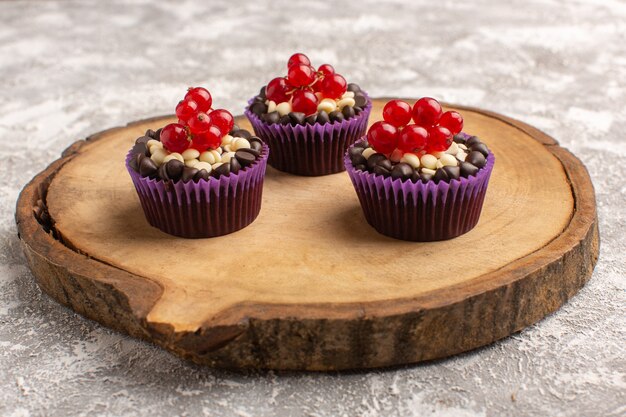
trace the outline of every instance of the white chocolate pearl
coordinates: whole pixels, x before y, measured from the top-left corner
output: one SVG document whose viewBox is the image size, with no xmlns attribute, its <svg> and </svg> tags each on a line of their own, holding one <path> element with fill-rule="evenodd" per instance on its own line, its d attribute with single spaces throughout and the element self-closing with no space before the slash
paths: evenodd
<svg viewBox="0 0 626 417">
<path fill-rule="evenodd" d="M 440 158 L 439 162 L 444 166 L 457 166 L 457 160 L 455 156 L 449 154 L 445 154 Z"/>
<path fill-rule="evenodd" d="M 422 165 L 426 168 L 430 169 L 434 169 L 436 167 L 437 159 L 434 155 L 428 154 L 426 154 L 421 157 L 420 161 Z"/>
<path fill-rule="evenodd" d="M 412 168 L 416 169 L 420 167 L 420 159 L 416 154 L 412 153 L 405 153 L 402 157 L 400 161 L 409 164 Z"/>
<path fill-rule="evenodd" d="M 197 159 L 189 159 L 191 160 L 187 160 L 184 162 L 185 166 L 190 167 L 194 167 L 197 163 L 201 162 Z"/>
<path fill-rule="evenodd" d="M 403 155 L 403 151 L 400 150 L 400 149 L 396 149 L 391 153 L 390 158 L 390 160 L 395 163 L 400 162 L 401 159 Z"/>
<path fill-rule="evenodd" d="M 279 103 L 276 107 L 276 111 L 282 116 L 287 114 L 292 111 L 292 107 L 290 103 L 288 102 L 281 102 L 283 103 Z"/>
<path fill-rule="evenodd" d="M 339 109 L 342 109 L 347 106 L 354 107 L 355 105 L 356 104 L 354 99 L 352 98 L 344 98 L 340 100 L 339 100 L 337 104 L 337 105 Z"/>
<path fill-rule="evenodd" d="M 457 153 L 456 158 L 461 161 L 465 161 L 467 154 L 461 150 Z"/>
<path fill-rule="evenodd" d="M 223 153 L 223 149 L 220 147 L 219 147 L 214 150 L 212 151 L 217 152 L 218 155 L 221 155 Z"/>
<path fill-rule="evenodd" d="M 219 161 L 221 160 L 221 156 L 223 152 L 221 149 L 222 148 L 218 148 L 220 149 L 219 151 L 215 150 L 212 150 L 210 151 L 213 155 L 215 159 L 215 161 Z"/>
<path fill-rule="evenodd" d="M 436 168 L 439 169 L 439 168 L 443 168 L 443 165 L 440 160 L 437 160 L 436 164 Z"/>
<path fill-rule="evenodd" d="M 372 155 L 376 153 L 376 152 L 373 148 L 369 147 L 371 148 L 367 148 L 363 151 L 362 155 L 366 160 Z"/>
<path fill-rule="evenodd" d="M 163 163 L 166 163 L 174 159 L 181 161 L 179 162 L 184 162 L 183 156 L 179 153 L 178 153 L 175 152 L 168 155 L 163 159 Z"/>
<path fill-rule="evenodd" d="M 182 152 L 182 154 L 181 154 L 184 160 L 195 159 L 196 159 L 199 157 L 200 153 L 198 150 L 191 148 L 188 149 Z"/>
<path fill-rule="evenodd" d="M 355 95 L 354 92 L 350 91 L 346 91 L 342 96 L 341 98 L 354 98 Z"/>
<path fill-rule="evenodd" d="M 234 139 L 233 136 L 227 134 L 223 137 L 221 142 L 221 146 L 224 146 L 230 144 L 233 140 Z"/>
<path fill-rule="evenodd" d="M 156 165 L 159 166 L 163 164 L 164 159 L 167 155 L 166 151 L 162 148 L 156 148 L 153 153 L 152 152 L 151 158 Z"/>
<path fill-rule="evenodd" d="M 146 144 L 146 145 L 149 149 L 154 146 L 156 146 L 160 148 L 163 148 L 163 143 L 154 139 L 150 139 Z"/>
<path fill-rule="evenodd" d="M 231 152 L 232 150 L 232 144 L 228 144 L 223 146 L 223 150 L 226 152 Z"/>
<path fill-rule="evenodd" d="M 250 148 L 250 144 L 248 140 L 244 138 L 237 138 L 233 144 L 231 146 L 231 151 L 235 151 L 239 149 Z"/>
<path fill-rule="evenodd" d="M 445 153 L 446 152 L 432 152 L 431 155 L 432 155 L 436 158 L 438 159 L 442 157 Z"/>
<path fill-rule="evenodd" d="M 335 101 L 330 99 L 323 99 L 318 105 L 317 109 L 319 110 L 317 111 L 324 111 L 327 113 L 329 113 L 336 110 L 337 106 Z"/>
<path fill-rule="evenodd" d="M 435 170 L 426 168 L 422 168 L 421 172 L 424 173 L 432 175 L 433 175 L 437 172 Z"/>
<path fill-rule="evenodd" d="M 454 142 L 452 142 L 452 143 L 448 149 L 446 151 L 447 154 L 456 155 L 458 151 L 458 145 Z"/>
<path fill-rule="evenodd" d="M 268 104 L 268 108 L 267 112 L 270 113 L 276 111 L 277 104 L 274 101 L 270 100 Z"/>
<path fill-rule="evenodd" d="M 221 162 L 224 163 L 229 163 L 231 158 L 234 157 L 235 153 L 236 152 L 227 152 L 221 155 Z"/>
<path fill-rule="evenodd" d="M 199 170 L 206 170 L 208 174 L 209 173 L 212 171 L 212 165 L 206 162 L 199 162 L 193 167 Z"/>
<path fill-rule="evenodd" d="M 212 151 L 206 151 L 202 153 L 201 153 L 199 157 L 199 161 L 204 162 L 211 164 L 215 163 L 216 161 L 221 160 L 221 157 L 215 158 L 215 156 Z"/>
<path fill-rule="evenodd" d="M 463 150 L 467 150 L 467 146 L 464 144 L 458 144 L 458 147 L 462 149 Z"/>
</svg>

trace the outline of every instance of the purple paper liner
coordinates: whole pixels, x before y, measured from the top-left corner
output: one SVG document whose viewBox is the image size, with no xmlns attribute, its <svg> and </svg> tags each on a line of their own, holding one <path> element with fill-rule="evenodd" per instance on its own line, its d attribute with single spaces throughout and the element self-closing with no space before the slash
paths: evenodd
<svg viewBox="0 0 626 417">
<path fill-rule="evenodd" d="M 466 233 L 476 226 L 480 216 L 489 180 L 496 157 L 490 152 L 487 158 L 487 164 L 474 176 L 452 180 L 448 183 L 441 181 L 436 185 L 433 181 L 413 183 L 409 180 L 394 179 L 355 169 L 347 153 L 345 157 L 345 165 L 355 189 L 367 221 L 372 226 L 380 233 L 397 239 L 422 242 L 444 240 L 450 239 Z"/>
<path fill-rule="evenodd" d="M 371 101 L 368 96 L 368 103 L 360 114 L 342 122 L 329 123 L 322 125 L 318 123 L 292 126 L 275 123 L 271 124 L 266 123 L 246 107 L 245 114 L 251 123 L 256 135 L 269 145 L 271 152 L 269 159 L 269 164 L 278 170 L 294 174 L 306 176 L 319 176 L 345 171 L 343 157 L 348 148 L 358 139 L 365 134 L 372 105 Z M 252 98 L 248 103 L 252 103 Z"/>
<path fill-rule="evenodd" d="M 227 176 L 214 177 L 196 182 L 192 181 L 185 183 L 181 180 L 175 182 L 143 177 L 129 166 L 129 162 L 132 155 L 132 151 L 126 156 L 126 166 L 136 190 L 146 218 L 151 225 L 171 235 L 188 238 L 204 238 L 220 236 L 234 232 L 247 226 L 255 220 L 261 208 L 263 185 L 269 151 L 267 145 L 263 145 L 261 157 L 251 165 L 235 174 L 231 173 Z"/>
</svg>

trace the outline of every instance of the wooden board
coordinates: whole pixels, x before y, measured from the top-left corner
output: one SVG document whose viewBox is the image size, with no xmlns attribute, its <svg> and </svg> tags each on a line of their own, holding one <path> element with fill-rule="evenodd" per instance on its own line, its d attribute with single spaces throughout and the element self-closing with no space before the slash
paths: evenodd
<svg viewBox="0 0 626 417">
<path fill-rule="evenodd" d="M 49 295 L 80 313 L 113 328 L 156 343 L 185 358 L 215 367 L 330 370 L 391 366 L 444 357 L 488 344 L 526 327 L 559 308 L 582 287 L 590 277 L 599 252 L 595 200 L 592 184 L 582 163 L 550 137 L 528 125 L 491 112 L 452 105 L 464 113 L 465 130 L 481 137 L 497 155 L 480 223 L 472 232 L 450 241 L 427 243 L 403 242 L 379 235 L 366 223 L 346 172 L 324 177 L 297 177 L 268 168 L 261 213 L 252 225 L 233 234 L 211 239 L 189 240 L 169 236 L 147 225 L 123 161 L 135 138 L 149 128 L 156 129 L 173 119 L 159 117 L 103 132 L 76 143 L 24 188 L 18 202 L 16 218 L 25 254 L 38 283 Z M 371 122 L 378 120 L 384 100 L 375 100 Z M 249 129 L 247 121 L 240 117 L 236 123 Z"/>
</svg>

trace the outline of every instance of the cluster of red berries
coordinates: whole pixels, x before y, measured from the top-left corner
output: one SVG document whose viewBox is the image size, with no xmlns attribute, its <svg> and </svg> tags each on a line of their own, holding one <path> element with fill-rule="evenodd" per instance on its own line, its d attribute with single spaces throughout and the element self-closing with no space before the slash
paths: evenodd
<svg viewBox="0 0 626 417">
<path fill-rule="evenodd" d="M 404 152 L 438 152 L 447 150 L 451 144 L 455 134 L 461 132 L 463 125 L 463 118 L 458 112 L 452 111 L 443 112 L 440 103 L 433 98 L 425 97 L 418 100 L 412 108 L 409 104 L 401 100 L 392 100 L 387 103 L 383 110 L 384 121 L 378 121 L 369 128 L 367 136 L 369 143 L 376 151 L 387 154 L 391 153 L 397 148 Z M 410 124 L 412 118 L 414 123 Z"/>
<path fill-rule="evenodd" d="M 315 93 L 320 93 L 323 98 L 338 99 L 347 91 L 347 83 L 344 77 L 337 73 L 330 64 L 324 64 L 315 69 L 307 56 L 301 53 L 297 53 L 288 58 L 288 73 L 286 77 L 277 77 L 270 81 L 266 88 L 266 98 L 277 103 L 286 102 L 292 99 L 292 111 L 303 113 L 308 116 L 316 112 L 319 100 Z"/>
<path fill-rule="evenodd" d="M 234 119 L 231 113 L 223 109 L 211 109 L 212 97 L 207 89 L 200 87 L 189 88 L 184 98 L 176 107 L 176 114 L 178 118 L 178 123 L 169 124 L 162 129 L 160 139 L 164 147 L 171 152 L 182 152 L 191 147 L 202 153 L 208 149 L 214 149 L 220 146 L 222 138 L 232 130 L 234 125 Z"/>
</svg>

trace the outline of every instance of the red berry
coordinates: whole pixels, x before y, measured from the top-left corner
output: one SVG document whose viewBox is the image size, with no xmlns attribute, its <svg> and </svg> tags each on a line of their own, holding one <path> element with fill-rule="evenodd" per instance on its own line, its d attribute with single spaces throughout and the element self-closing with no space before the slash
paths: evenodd
<svg viewBox="0 0 626 417">
<path fill-rule="evenodd" d="M 289 99 L 288 94 L 287 96 L 288 86 L 285 77 L 279 77 L 275 78 L 269 82 L 266 88 L 266 98 L 277 103 L 288 101 Z"/>
<path fill-rule="evenodd" d="M 378 152 L 387 154 L 392 152 L 397 146 L 398 137 L 397 132 L 397 128 L 391 124 L 383 121 L 378 121 L 369 128 L 367 135 L 368 140 L 372 147 Z"/>
<path fill-rule="evenodd" d="M 223 136 L 229 133 L 233 129 L 234 125 L 234 119 L 231 113 L 224 109 L 219 109 L 212 111 L 209 115 L 212 124 L 218 127 L 221 132 Z"/>
<path fill-rule="evenodd" d="M 458 134 L 462 130 L 463 126 L 463 118 L 458 112 L 454 111 L 446 111 L 441 117 L 438 123 L 439 125 L 447 128 L 454 135 Z"/>
<path fill-rule="evenodd" d="M 328 98 L 336 99 L 341 97 L 347 90 L 347 83 L 344 77 L 336 73 L 329 76 L 326 76 L 322 82 L 321 87 L 321 91 L 324 96 Z"/>
<path fill-rule="evenodd" d="M 426 148 L 427 152 L 441 152 L 447 150 L 450 146 L 452 142 L 453 137 L 451 132 L 446 128 L 442 126 L 435 126 L 428 129 L 428 142 Z"/>
<path fill-rule="evenodd" d="M 398 135 L 398 143 L 397 147 L 404 152 L 419 152 L 425 148 L 428 140 L 428 134 L 427 130 L 420 126 L 413 124 L 409 124 L 402 129 Z"/>
<path fill-rule="evenodd" d="M 293 112 L 302 112 L 307 116 L 317 112 L 318 100 L 317 96 L 310 90 L 298 90 L 293 93 L 292 108 Z"/>
<path fill-rule="evenodd" d="M 318 72 L 324 75 L 324 76 L 331 75 L 335 73 L 335 70 L 333 66 L 329 64 L 323 64 L 318 68 Z"/>
<path fill-rule="evenodd" d="M 208 131 L 210 126 L 212 125 L 212 121 L 210 117 L 205 113 L 201 112 L 196 115 L 188 120 L 188 124 L 190 131 L 193 135 L 200 134 Z"/>
<path fill-rule="evenodd" d="M 290 68 L 292 65 L 297 64 L 301 64 L 310 65 L 310 61 L 308 57 L 305 55 L 301 53 L 295 53 L 289 58 L 287 67 Z"/>
<path fill-rule="evenodd" d="M 189 88 L 184 100 L 192 100 L 196 102 L 198 110 L 202 112 L 206 112 L 210 110 L 212 102 L 212 97 L 208 90 L 202 87 L 196 87 L 194 88 Z"/>
<path fill-rule="evenodd" d="M 173 123 L 167 125 L 161 130 L 160 139 L 164 147 L 171 152 L 182 152 L 188 148 L 190 144 L 187 131 L 183 125 L 177 123 Z"/>
<path fill-rule="evenodd" d="M 412 111 L 411 106 L 407 103 L 401 100 L 390 100 L 385 106 L 383 110 L 383 116 L 384 120 L 393 125 L 399 127 L 407 125 L 411 121 Z"/>
<path fill-rule="evenodd" d="M 288 74 L 287 78 L 290 84 L 296 87 L 305 86 L 309 85 L 315 81 L 315 69 L 309 65 L 305 64 L 295 64 L 290 66 L 288 70 Z"/>
<path fill-rule="evenodd" d="M 197 135 L 194 135 L 192 140 L 191 147 L 199 151 L 199 152 L 203 152 L 209 149 L 215 149 L 221 145 L 221 141 L 223 136 L 219 128 L 215 125 L 211 125 L 209 129 L 205 132 Z"/>
<path fill-rule="evenodd" d="M 416 102 L 413 108 L 413 119 L 416 124 L 428 128 L 436 124 L 440 119 L 442 112 L 441 106 L 437 100 L 429 97 L 423 97 Z"/>
<path fill-rule="evenodd" d="M 181 100 L 176 107 L 176 116 L 182 121 L 186 124 L 188 120 L 194 116 L 198 111 L 198 106 L 196 102 L 192 100 Z"/>
</svg>

